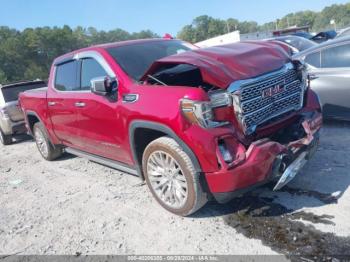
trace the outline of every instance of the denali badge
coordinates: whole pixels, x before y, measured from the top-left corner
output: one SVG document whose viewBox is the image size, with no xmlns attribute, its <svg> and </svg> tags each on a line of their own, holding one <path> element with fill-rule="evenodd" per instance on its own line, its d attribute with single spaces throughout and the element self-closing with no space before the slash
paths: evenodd
<svg viewBox="0 0 350 262">
<path fill-rule="evenodd" d="M 277 84 L 274 86 L 263 90 L 262 93 L 262 98 L 269 97 L 271 97 L 277 94 L 285 91 L 285 82 L 282 83 L 278 84 Z"/>
</svg>

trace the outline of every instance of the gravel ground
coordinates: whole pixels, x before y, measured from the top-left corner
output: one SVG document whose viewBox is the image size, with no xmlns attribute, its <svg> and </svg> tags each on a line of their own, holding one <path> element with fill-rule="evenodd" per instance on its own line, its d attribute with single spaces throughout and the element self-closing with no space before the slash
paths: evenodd
<svg viewBox="0 0 350 262">
<path fill-rule="evenodd" d="M 191 217 L 185 218 L 175 216 L 162 209 L 152 197 L 146 186 L 141 184 L 138 178 L 68 154 L 55 162 L 47 162 L 42 159 L 32 141 L 23 137 L 12 145 L 6 147 L 0 146 L 0 254 L 177 254 L 294 254 L 311 255 L 315 254 L 330 255 L 346 254 L 350 249 L 349 239 L 350 231 L 349 217 L 350 213 L 350 147 L 350 126 L 342 123 L 327 123 L 321 134 L 321 145 L 315 156 L 295 179 L 283 191 L 271 192 L 270 186 L 260 188 L 249 194 L 224 205 L 209 203 L 202 210 Z"/>
</svg>

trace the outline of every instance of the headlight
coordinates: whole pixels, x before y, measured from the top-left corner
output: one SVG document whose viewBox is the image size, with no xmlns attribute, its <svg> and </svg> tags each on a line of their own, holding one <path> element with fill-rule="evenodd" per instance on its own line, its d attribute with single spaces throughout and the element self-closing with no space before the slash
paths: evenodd
<svg viewBox="0 0 350 262">
<path fill-rule="evenodd" d="M 210 98 L 210 104 L 212 108 L 218 108 L 232 105 L 232 99 L 229 93 L 225 90 L 221 90 L 217 91 L 212 91 L 208 93 L 208 94 Z"/>
<path fill-rule="evenodd" d="M 228 124 L 228 122 L 220 122 L 214 121 L 214 117 L 213 108 L 224 106 L 224 102 L 219 99 L 214 101 L 195 101 L 188 99 L 181 99 L 181 110 L 186 119 L 191 123 L 196 124 L 204 128 L 212 128 L 222 126 Z M 226 95 L 223 96 L 226 98 Z M 220 97 L 215 97 L 218 98 Z"/>
<path fill-rule="evenodd" d="M 205 128 L 209 127 L 210 122 L 213 118 L 213 114 L 212 109 L 210 106 L 210 102 L 198 102 L 187 99 L 183 99 L 181 102 L 181 109 L 185 117 L 186 117 L 188 121 L 192 123 L 197 124 Z"/>
</svg>

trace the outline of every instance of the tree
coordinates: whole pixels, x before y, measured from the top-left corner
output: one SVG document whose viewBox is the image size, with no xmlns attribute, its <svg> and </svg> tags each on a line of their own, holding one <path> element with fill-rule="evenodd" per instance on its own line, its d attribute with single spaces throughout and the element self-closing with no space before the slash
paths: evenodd
<svg viewBox="0 0 350 262">
<path fill-rule="evenodd" d="M 41 78 L 42 79 L 47 79 L 52 61 L 57 57 L 68 52 L 81 48 L 96 44 L 142 38 L 153 38 L 159 36 L 149 30 L 145 30 L 138 32 L 130 33 L 124 30 L 117 28 L 110 31 L 100 31 L 92 27 L 86 29 L 82 27 L 78 27 L 73 30 L 67 25 L 62 27 L 48 27 L 28 28 L 20 31 L 6 27 L 0 27 L 0 83 L 10 82 L 20 80 Z"/>
</svg>

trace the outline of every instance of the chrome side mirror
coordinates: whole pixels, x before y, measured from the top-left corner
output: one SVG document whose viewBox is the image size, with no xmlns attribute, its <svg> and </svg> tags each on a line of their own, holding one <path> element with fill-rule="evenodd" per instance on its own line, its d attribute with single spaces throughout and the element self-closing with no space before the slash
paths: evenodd
<svg viewBox="0 0 350 262">
<path fill-rule="evenodd" d="M 97 95 L 104 96 L 110 95 L 117 87 L 117 83 L 116 79 L 113 79 L 107 76 L 105 77 L 101 77 L 93 78 L 91 81 L 91 92 Z"/>
</svg>

